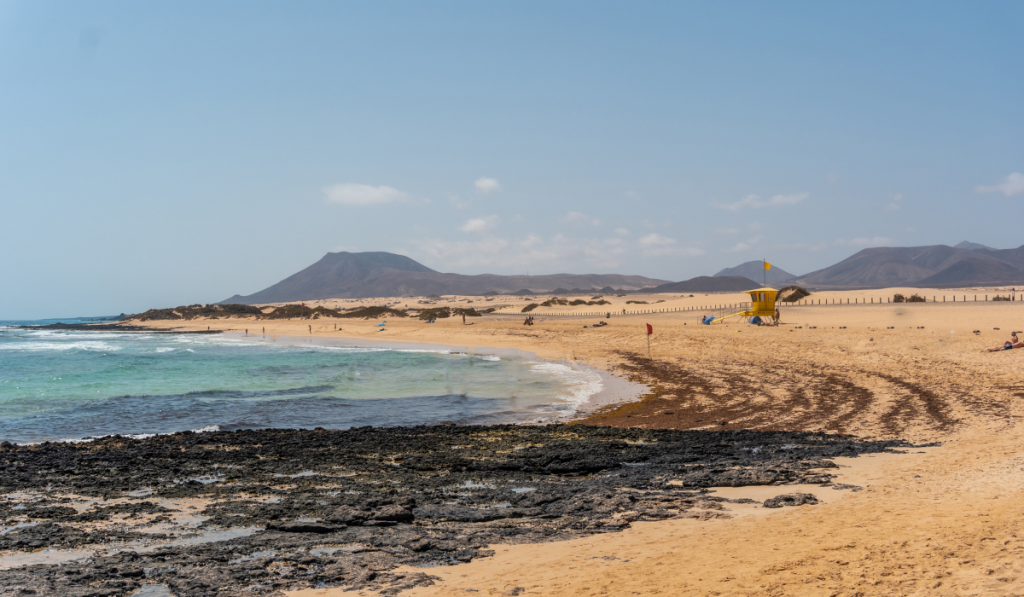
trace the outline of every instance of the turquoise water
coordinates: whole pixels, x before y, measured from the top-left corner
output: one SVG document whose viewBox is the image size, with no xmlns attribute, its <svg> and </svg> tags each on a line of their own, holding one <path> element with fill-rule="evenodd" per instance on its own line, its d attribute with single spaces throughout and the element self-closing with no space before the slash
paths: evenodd
<svg viewBox="0 0 1024 597">
<path fill-rule="evenodd" d="M 23 443 L 117 434 L 145 434 L 204 429 L 347 427 L 405 425 L 446 421 L 477 423 L 542 420 L 566 416 L 601 386 L 595 374 L 517 356 L 454 353 L 442 350 L 414 350 L 315 345 L 299 339 L 273 342 L 240 336 L 34 330 L 11 327 L 12 322 L 0 322 L 0 441 Z"/>
</svg>

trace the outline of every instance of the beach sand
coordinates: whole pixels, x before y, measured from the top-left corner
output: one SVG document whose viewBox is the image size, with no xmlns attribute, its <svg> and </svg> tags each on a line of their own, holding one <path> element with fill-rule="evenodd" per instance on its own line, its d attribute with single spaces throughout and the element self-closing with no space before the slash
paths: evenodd
<svg viewBox="0 0 1024 597">
<path fill-rule="evenodd" d="M 906 454 L 861 457 L 842 463 L 843 482 L 864 487 L 860 492 L 813 488 L 821 504 L 777 509 L 735 508 L 731 520 L 671 520 L 635 524 L 625 531 L 554 543 L 491 546 L 496 555 L 455 566 L 428 569 L 436 584 L 402 593 L 410 595 L 907 595 L 1024 594 L 1024 402 L 1023 351 L 983 352 L 1024 327 L 1024 305 L 1020 302 L 962 302 L 961 296 L 1005 294 L 1005 289 L 957 289 L 958 303 L 782 306 L 782 327 L 764 328 L 736 322 L 718 326 L 698 326 L 700 310 L 618 316 L 629 297 L 615 298 L 607 328 L 583 329 L 599 319 L 545 317 L 545 307 L 534 312 L 536 325 L 522 326 L 522 299 L 505 309 L 506 316 L 445 319 L 432 324 L 410 319 L 390 318 L 383 333 L 372 320 L 261 321 L 230 319 L 145 323 L 151 326 L 220 329 L 273 337 L 329 336 L 375 342 L 419 342 L 464 348 L 517 348 L 540 356 L 592 366 L 646 385 L 652 390 L 639 400 L 597 410 L 587 423 L 646 428 L 820 430 L 941 445 Z M 681 308 L 742 301 L 745 295 L 718 295 L 678 298 L 645 295 L 638 300 L 666 302 L 629 308 Z M 902 290 L 815 293 L 813 299 L 884 298 Z M 763 487 L 722 489 L 722 496 L 763 498 Z M 343 595 L 339 588 L 291 592 L 302 597 Z M 953 290 L 903 289 L 903 293 L 952 297 Z M 644 323 L 654 326 L 649 358 Z"/>
</svg>

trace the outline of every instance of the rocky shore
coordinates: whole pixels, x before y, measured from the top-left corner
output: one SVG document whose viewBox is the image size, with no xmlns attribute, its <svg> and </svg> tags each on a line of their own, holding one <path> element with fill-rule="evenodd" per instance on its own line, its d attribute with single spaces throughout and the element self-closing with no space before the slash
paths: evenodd
<svg viewBox="0 0 1024 597">
<path fill-rule="evenodd" d="M 114 436 L 81 443 L 0 444 L 0 595 L 126 596 L 143 586 L 160 585 L 176 596 L 271 595 L 287 589 L 332 586 L 379 589 L 392 594 L 409 587 L 432 583 L 431 568 L 489 556 L 488 544 L 547 541 L 622 530 L 635 521 L 687 517 L 706 519 L 728 517 L 728 501 L 705 488 L 723 486 L 779 485 L 779 497 L 771 506 L 813 504 L 813 496 L 785 496 L 790 483 L 831 485 L 832 458 L 911 447 L 903 441 L 866 441 L 840 435 L 808 432 L 686 431 L 559 425 L 530 427 L 437 425 L 428 427 L 242 431 L 175 434 L 138 439 Z M 404 563 L 421 570 L 413 575 L 393 571 Z"/>
</svg>

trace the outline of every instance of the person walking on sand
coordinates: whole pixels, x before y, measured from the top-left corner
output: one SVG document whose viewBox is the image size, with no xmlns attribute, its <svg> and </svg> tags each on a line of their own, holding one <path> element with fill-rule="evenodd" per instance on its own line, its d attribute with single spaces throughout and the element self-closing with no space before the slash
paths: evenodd
<svg viewBox="0 0 1024 597">
<path fill-rule="evenodd" d="M 775 308 L 774 317 L 774 325 L 778 325 L 780 321 L 780 312 L 778 307 Z"/>
<path fill-rule="evenodd" d="M 989 352 L 993 352 L 997 351 L 1008 350 L 1016 348 L 1024 348 L 1024 344 L 1018 339 L 1017 332 L 1013 332 L 1011 335 L 1011 339 L 999 347 L 986 349 Z"/>
</svg>

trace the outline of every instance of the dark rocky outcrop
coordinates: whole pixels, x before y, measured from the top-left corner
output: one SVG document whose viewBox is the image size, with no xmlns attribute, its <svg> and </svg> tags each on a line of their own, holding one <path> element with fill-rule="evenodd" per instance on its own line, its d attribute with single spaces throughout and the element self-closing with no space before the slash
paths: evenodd
<svg viewBox="0 0 1024 597">
<path fill-rule="evenodd" d="M 737 431 L 679 431 L 560 425 L 527 427 L 438 425 L 403 428 L 358 428 L 346 430 L 256 430 L 204 433 L 187 432 L 138 440 L 115 436 L 82 443 L 0 444 L 0 494 L 28 496 L 0 501 L 0 520 L 7 531 L 0 539 L 0 549 L 27 555 L 49 547 L 85 551 L 79 561 L 0 570 L 0 595 L 127 595 L 145 584 L 164 585 L 178 597 L 265 594 L 296 588 L 330 586 L 384 590 L 387 594 L 433 582 L 428 570 L 409 575 L 395 570 L 401 564 L 430 567 L 490 556 L 489 544 L 554 540 L 621 530 L 634 522 L 680 517 L 709 520 L 728 516 L 728 500 L 709 492 L 706 487 L 828 482 L 829 458 L 890 450 L 906 445 L 899 441 L 863 441 L 835 434 Z M 808 497 L 779 496 L 782 504 L 812 503 Z M 200 523 L 197 528 L 173 522 L 183 514 Z M 166 535 L 139 532 L 159 522 Z M 227 533 L 215 541 L 203 542 L 203 533 Z M 83 496 L 96 502 L 74 501 L 67 496 Z M 183 504 L 200 504 L 185 512 Z"/>
</svg>

